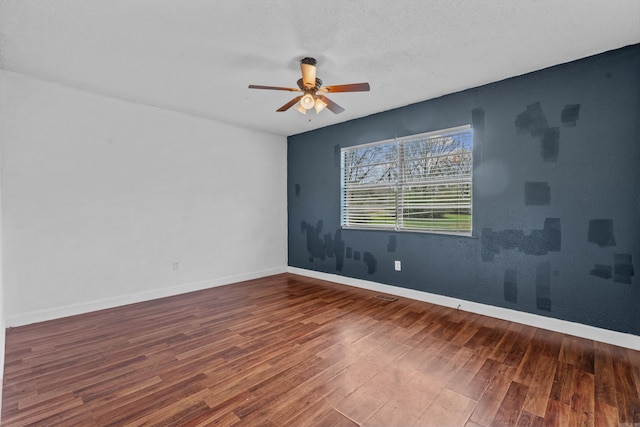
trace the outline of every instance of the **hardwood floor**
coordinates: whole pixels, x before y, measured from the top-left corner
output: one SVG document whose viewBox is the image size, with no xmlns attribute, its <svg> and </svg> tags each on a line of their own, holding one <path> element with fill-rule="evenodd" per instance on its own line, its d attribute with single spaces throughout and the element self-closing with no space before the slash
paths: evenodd
<svg viewBox="0 0 640 427">
<path fill-rule="evenodd" d="M 3 426 L 108 426 L 112 425 L 219 426 L 461 426 L 640 425 L 640 352 L 402 298 L 392 302 L 377 298 L 376 293 L 289 274 L 281 275 L 7 330 L 2 413 Z"/>
</svg>

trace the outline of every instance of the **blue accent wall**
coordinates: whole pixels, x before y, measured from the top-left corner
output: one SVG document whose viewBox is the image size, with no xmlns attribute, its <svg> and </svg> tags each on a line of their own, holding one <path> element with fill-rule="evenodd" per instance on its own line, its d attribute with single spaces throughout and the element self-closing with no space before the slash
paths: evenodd
<svg viewBox="0 0 640 427">
<path fill-rule="evenodd" d="M 640 336 L 640 45 L 635 45 L 495 83 L 297 135 L 288 137 L 288 258 L 290 266 L 361 279 L 552 317 Z M 474 130 L 474 162 L 473 237 L 406 232 L 350 230 L 340 228 L 340 148 L 472 123 Z M 347 97 L 368 94 L 350 94 L 334 101 L 347 105 Z M 402 272 L 394 271 L 394 260 L 402 261 Z"/>
</svg>

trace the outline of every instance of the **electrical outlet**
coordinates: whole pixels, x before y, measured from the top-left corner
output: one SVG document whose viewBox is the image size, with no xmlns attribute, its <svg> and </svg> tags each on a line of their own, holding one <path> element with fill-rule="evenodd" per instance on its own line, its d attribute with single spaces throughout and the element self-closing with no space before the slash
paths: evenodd
<svg viewBox="0 0 640 427">
<path fill-rule="evenodd" d="M 178 261 L 174 261 L 176 262 L 173 262 L 173 271 L 176 271 L 180 269 L 180 266 Z"/>
<path fill-rule="evenodd" d="M 402 261 L 396 260 L 394 264 L 395 271 L 401 271 L 401 262 Z"/>
</svg>

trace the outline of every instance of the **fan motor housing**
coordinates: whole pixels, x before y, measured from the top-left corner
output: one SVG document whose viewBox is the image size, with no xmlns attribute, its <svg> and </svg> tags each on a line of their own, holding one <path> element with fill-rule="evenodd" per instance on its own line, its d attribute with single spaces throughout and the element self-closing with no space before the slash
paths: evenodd
<svg viewBox="0 0 640 427">
<path fill-rule="evenodd" d="M 299 79 L 297 82 L 298 87 L 302 90 L 305 91 L 310 90 L 314 92 L 321 88 L 323 83 L 323 82 L 320 78 L 316 78 L 315 81 L 315 87 L 310 88 L 305 86 L 303 80 Z"/>
</svg>

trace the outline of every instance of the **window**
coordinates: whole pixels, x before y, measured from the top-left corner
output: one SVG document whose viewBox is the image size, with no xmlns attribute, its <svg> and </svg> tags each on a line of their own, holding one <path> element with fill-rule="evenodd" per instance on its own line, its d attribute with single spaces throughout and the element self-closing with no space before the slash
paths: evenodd
<svg viewBox="0 0 640 427">
<path fill-rule="evenodd" d="M 341 149 L 341 225 L 346 228 L 407 230 L 464 235 L 472 235 L 472 156 L 473 132 L 470 125 Z"/>
</svg>

